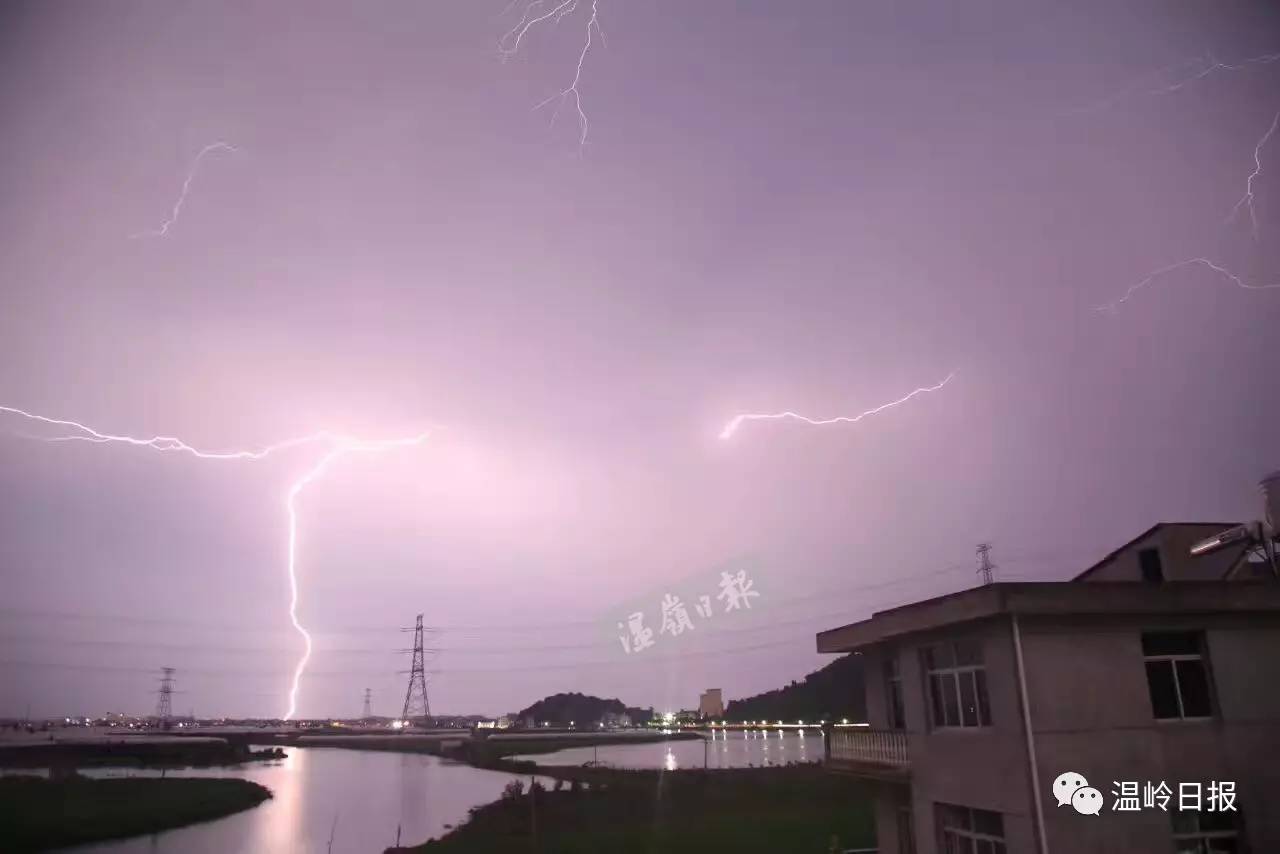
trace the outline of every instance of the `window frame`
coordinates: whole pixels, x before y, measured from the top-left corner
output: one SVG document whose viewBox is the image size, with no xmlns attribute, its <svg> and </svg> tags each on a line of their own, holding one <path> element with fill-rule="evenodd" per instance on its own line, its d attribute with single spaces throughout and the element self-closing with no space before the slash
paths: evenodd
<svg viewBox="0 0 1280 854">
<path fill-rule="evenodd" d="M 1008 854 L 1008 844 L 1004 835 L 1003 815 L 999 812 L 939 802 L 935 802 L 935 817 L 937 825 L 939 853 L 944 854 L 955 854 L 964 850 L 963 841 L 968 840 L 968 850 L 975 852 L 990 852 L 990 854 Z M 977 829 L 979 812 L 987 817 L 994 817 L 999 824 L 1000 836 Z M 949 815 L 963 814 L 967 820 L 967 826 L 958 826 L 948 823 Z"/>
<path fill-rule="evenodd" d="M 1200 811 L 1180 811 L 1176 813 L 1170 812 L 1172 835 L 1175 851 L 1181 851 L 1180 843 L 1193 842 L 1199 843 L 1197 847 L 1197 854 L 1216 854 L 1215 850 L 1209 846 L 1213 840 L 1230 839 L 1235 843 L 1235 850 L 1242 853 L 1246 851 L 1240 825 L 1239 816 L 1233 812 L 1230 821 L 1232 826 L 1228 829 L 1206 830 L 1200 827 Z M 1177 819 L 1185 816 L 1195 824 L 1194 830 L 1178 830 Z M 1224 815 L 1227 813 L 1214 813 Z"/>
<path fill-rule="evenodd" d="M 989 729 L 993 724 L 989 687 L 981 640 L 963 639 L 936 642 L 922 647 L 920 652 L 930 728 L 934 730 L 972 730 Z M 966 676 L 976 723 L 966 723 Z M 970 655 L 962 655 L 961 645 L 969 645 Z M 939 663 L 941 650 L 946 652 L 945 663 Z M 955 712 L 955 723 L 949 722 L 951 711 Z"/>
<path fill-rule="evenodd" d="M 1204 632 L 1196 630 L 1155 630 L 1142 632 L 1140 639 L 1142 645 L 1144 672 L 1147 682 L 1153 717 L 1158 722 L 1185 721 L 1205 721 L 1215 719 L 1217 706 Z M 1187 715 L 1178 664 L 1182 662 L 1198 663 L 1201 669 L 1207 697 L 1208 713 L 1203 715 Z M 1161 716 L 1158 712 L 1153 692 L 1150 668 L 1152 664 L 1167 666 L 1172 677 L 1173 690 L 1178 712 L 1177 716 Z M 1145 647 L 1147 637 L 1169 635 L 1187 634 L 1194 638 L 1196 652 L 1148 653 Z"/>
<path fill-rule="evenodd" d="M 886 653 L 882 669 L 885 689 L 886 717 L 890 729 L 902 731 L 906 729 L 905 697 L 903 691 L 903 684 L 900 661 L 896 650 Z"/>
</svg>

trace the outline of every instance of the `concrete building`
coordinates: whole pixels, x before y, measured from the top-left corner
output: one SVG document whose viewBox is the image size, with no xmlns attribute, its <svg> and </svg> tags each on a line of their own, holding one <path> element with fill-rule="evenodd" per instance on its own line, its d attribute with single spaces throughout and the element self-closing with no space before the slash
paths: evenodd
<svg viewBox="0 0 1280 854">
<path fill-rule="evenodd" d="M 711 688 L 700 694 L 699 713 L 702 718 L 724 718 L 724 706 L 722 698 L 722 688 Z"/>
<path fill-rule="evenodd" d="M 1272 804 L 1280 785 L 1280 583 L 1253 578 L 1268 570 L 1242 546 L 1222 548 L 1205 558 L 1189 558 L 1189 546 L 1224 525 L 1156 525 L 1070 582 L 994 584 L 877 613 L 871 619 L 817 634 L 818 652 L 859 653 L 864 657 L 869 728 L 829 728 L 826 760 L 831 769 L 876 781 L 876 816 L 880 854 L 1171 854 L 1175 852 L 1280 851 L 1280 812 Z M 1067 771 L 1081 774 L 1103 799 L 1100 815 L 1085 815 L 1054 797 L 1054 780 Z M 1123 782 L 1142 787 L 1166 783 L 1173 800 L 1128 811 Z M 1234 782 L 1236 810 L 1208 810 L 1209 783 Z M 1201 810 L 1178 809 L 1183 784 L 1199 784 Z"/>
</svg>

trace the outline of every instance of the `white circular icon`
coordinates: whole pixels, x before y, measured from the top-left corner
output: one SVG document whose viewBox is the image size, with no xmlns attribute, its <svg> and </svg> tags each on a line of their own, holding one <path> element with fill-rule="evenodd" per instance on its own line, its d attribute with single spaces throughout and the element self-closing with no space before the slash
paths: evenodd
<svg viewBox="0 0 1280 854">
<path fill-rule="evenodd" d="M 1069 771 L 1061 774 L 1056 778 L 1052 786 L 1052 790 L 1059 806 L 1070 804 L 1072 800 L 1072 795 L 1079 789 L 1089 785 L 1085 777 L 1077 772 Z"/>
<path fill-rule="evenodd" d="M 1099 790 L 1088 785 L 1075 790 L 1071 797 L 1071 804 L 1081 815 L 1098 815 L 1103 805 L 1103 796 Z"/>
</svg>

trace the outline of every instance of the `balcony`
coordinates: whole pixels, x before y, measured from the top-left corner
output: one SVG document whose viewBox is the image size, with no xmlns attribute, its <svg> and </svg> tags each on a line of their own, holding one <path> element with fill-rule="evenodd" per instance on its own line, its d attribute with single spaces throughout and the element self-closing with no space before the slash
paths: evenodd
<svg viewBox="0 0 1280 854">
<path fill-rule="evenodd" d="M 865 728 L 834 727 L 827 731 L 825 742 L 826 748 L 825 758 L 827 767 L 832 770 L 881 779 L 899 781 L 907 779 L 910 774 L 910 758 L 907 732 L 900 730 L 877 730 Z"/>
</svg>

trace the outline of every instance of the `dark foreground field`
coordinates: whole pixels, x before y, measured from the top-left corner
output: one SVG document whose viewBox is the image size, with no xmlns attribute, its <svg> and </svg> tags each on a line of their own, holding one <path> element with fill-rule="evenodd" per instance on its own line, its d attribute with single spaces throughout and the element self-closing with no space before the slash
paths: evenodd
<svg viewBox="0 0 1280 854">
<path fill-rule="evenodd" d="M 573 790 L 567 779 L 562 790 L 527 792 L 477 809 L 468 822 L 441 839 L 405 851 L 445 854 L 455 852 L 575 854 L 662 852 L 666 854 L 703 854 L 712 850 L 737 854 L 789 852 L 830 852 L 835 838 L 839 849 L 875 845 L 870 796 L 865 788 L 853 780 L 832 775 L 810 765 L 784 768 L 667 772 L 572 769 L 543 769 L 540 773 L 562 774 L 590 784 L 590 790 Z"/>
<path fill-rule="evenodd" d="M 221 817 L 256 805 L 271 797 L 270 790 L 253 782 L 237 779 L 199 778 L 132 778 L 97 780 L 80 777 L 51 781 L 39 777 L 0 777 L 0 850 L 7 852 L 29 852 L 82 843 L 145 834 Z"/>
</svg>

